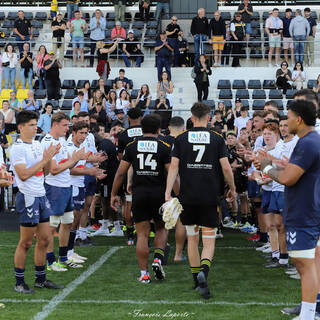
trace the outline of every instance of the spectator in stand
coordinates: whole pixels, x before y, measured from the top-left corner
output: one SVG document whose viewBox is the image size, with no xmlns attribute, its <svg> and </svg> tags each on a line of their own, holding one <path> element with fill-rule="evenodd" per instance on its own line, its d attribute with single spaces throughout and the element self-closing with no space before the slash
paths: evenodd
<svg viewBox="0 0 320 320">
<path fill-rule="evenodd" d="M 116 21 L 120 21 L 124 22 L 125 21 L 125 17 L 126 7 L 128 0 L 112 0 L 113 4 L 114 4 L 115 20 Z"/>
<path fill-rule="evenodd" d="M 157 91 L 158 97 L 160 96 L 160 92 L 164 92 L 166 94 L 166 98 L 169 102 L 170 107 L 173 107 L 173 91 L 174 87 L 173 83 L 169 77 L 168 73 L 164 71 L 161 76 L 161 80 L 157 82 Z"/>
<path fill-rule="evenodd" d="M 81 110 L 81 105 L 79 101 L 74 101 L 76 102 L 72 103 L 72 111 L 70 113 L 70 117 L 76 116 L 81 112 L 80 108 Z"/>
<path fill-rule="evenodd" d="M 46 71 L 44 67 L 44 64 L 45 60 L 49 58 L 46 48 L 43 44 L 39 48 L 38 52 L 36 55 L 35 59 L 37 63 L 36 74 L 37 78 L 38 76 L 39 84 L 39 89 L 46 89 L 45 76 Z"/>
<path fill-rule="evenodd" d="M 274 49 L 275 49 L 275 67 L 279 67 L 280 50 L 281 46 L 281 36 L 283 29 L 283 24 L 282 20 L 278 17 L 280 11 L 276 8 L 274 8 L 272 12 L 272 15 L 266 20 L 265 29 L 266 33 L 268 34 L 269 40 L 269 46 L 268 61 L 269 67 L 272 67 L 272 57 Z"/>
<path fill-rule="evenodd" d="M 233 58 L 232 67 L 240 67 L 241 50 L 243 45 L 242 41 L 244 41 L 246 33 L 245 32 L 245 25 L 242 21 L 242 18 L 240 13 L 236 12 L 234 16 L 234 20 L 231 21 L 230 30 L 232 36 L 231 40 L 233 41 L 232 46 L 232 54 Z"/>
<path fill-rule="evenodd" d="M 78 48 L 80 51 L 81 63 L 81 67 L 84 67 L 84 33 L 87 29 L 87 25 L 84 19 L 81 18 L 80 10 L 79 12 L 78 10 L 74 12 L 75 18 L 70 23 L 70 31 L 72 34 L 73 57 L 73 65 L 77 67 L 78 52 Z"/>
<path fill-rule="evenodd" d="M 181 30 L 178 34 L 178 39 L 179 57 L 179 67 L 186 67 L 187 63 L 187 54 L 189 49 L 188 42 L 183 36 L 183 31 Z"/>
<path fill-rule="evenodd" d="M 197 63 L 199 59 L 199 55 L 201 54 L 205 54 L 205 47 L 203 43 L 205 41 L 207 41 L 209 26 L 208 20 L 205 16 L 205 9 L 201 8 L 198 9 L 198 14 L 197 16 L 193 18 L 191 25 L 191 33 L 194 38 L 195 59 L 194 62 Z"/>
<path fill-rule="evenodd" d="M 28 80 L 29 88 L 31 91 L 33 88 L 32 84 L 33 74 L 33 54 L 30 50 L 30 44 L 26 41 L 23 45 L 23 50 L 20 54 L 20 58 L 19 62 L 21 67 L 22 89 L 26 89 L 26 84 Z"/>
<path fill-rule="evenodd" d="M 115 125 L 119 125 L 123 128 L 125 129 L 129 128 L 129 124 L 128 119 L 123 109 L 116 109 L 115 111 L 116 119 L 111 125 L 111 127 L 114 127 Z"/>
<path fill-rule="evenodd" d="M 172 108 L 170 105 L 170 103 L 166 96 L 166 94 L 164 91 L 160 91 L 158 99 L 155 100 L 155 113 L 159 115 L 161 119 L 161 129 L 167 129 L 170 121 L 172 112 Z"/>
<path fill-rule="evenodd" d="M 174 67 L 178 67 L 179 63 L 179 54 L 178 39 L 178 35 L 181 29 L 179 25 L 177 23 L 178 20 L 176 16 L 173 16 L 170 24 L 168 24 L 166 30 L 166 34 L 168 39 L 168 43 L 170 46 L 170 47 L 174 49 L 174 61 L 173 65 Z"/>
<path fill-rule="evenodd" d="M 308 20 L 303 17 L 300 9 L 295 10 L 295 17 L 290 24 L 289 30 L 290 34 L 294 41 L 295 60 L 296 64 L 298 61 L 303 64 L 304 58 L 304 49 L 306 37 L 310 34 L 310 25 L 308 21 Z"/>
<path fill-rule="evenodd" d="M 149 85 L 145 84 L 143 85 L 142 85 L 135 102 L 135 107 L 137 108 L 144 109 L 149 107 L 152 99 L 152 95 L 150 93 Z"/>
<path fill-rule="evenodd" d="M 91 18 L 89 28 L 90 26 L 90 67 L 93 67 L 94 63 L 94 56 L 96 48 L 96 45 L 97 41 L 103 41 L 105 38 L 106 20 L 102 15 L 102 13 L 100 9 L 96 9 L 98 10 L 95 10 L 95 14 L 96 15 Z"/>
<path fill-rule="evenodd" d="M 104 96 L 101 91 L 102 90 L 96 89 L 98 90 L 95 90 L 91 99 L 90 98 L 89 106 L 89 110 L 93 109 L 96 104 L 99 103 L 100 103 L 103 109 L 106 109 L 106 100 Z"/>
<path fill-rule="evenodd" d="M 44 109 L 43 113 L 41 114 L 37 125 L 42 131 L 41 133 L 44 135 L 49 133 L 51 128 L 52 119 L 53 107 L 51 103 L 46 103 Z"/>
<path fill-rule="evenodd" d="M 89 81 L 85 81 L 82 88 L 81 88 L 77 91 L 80 91 L 84 93 L 84 98 L 89 104 L 89 100 L 91 99 L 91 94 L 90 83 Z"/>
<path fill-rule="evenodd" d="M 281 68 L 278 69 L 276 73 L 276 84 L 278 88 L 283 90 L 283 93 L 285 96 L 287 89 L 291 89 L 291 86 L 289 82 L 293 81 L 292 80 L 292 74 L 290 70 L 288 68 L 288 63 L 285 61 L 284 60 L 281 64 Z"/>
<path fill-rule="evenodd" d="M 78 94 L 78 96 L 73 99 L 72 104 L 74 104 L 74 102 L 79 101 L 80 103 L 80 111 L 88 112 L 89 110 L 89 104 L 85 98 L 84 97 L 84 93 L 81 91 L 79 91 Z"/>
<path fill-rule="evenodd" d="M 96 115 L 98 117 L 97 122 L 103 124 L 105 126 L 107 122 L 107 117 L 106 110 L 103 106 L 101 102 L 96 102 L 98 103 L 95 103 L 93 108 L 89 111 L 90 115 Z"/>
<path fill-rule="evenodd" d="M 126 40 L 126 44 L 125 42 L 122 46 L 122 52 L 123 50 L 122 56 L 125 63 L 126 67 L 131 67 L 131 64 L 129 60 L 131 57 L 136 64 L 136 67 L 141 67 L 141 63 L 142 63 L 144 58 L 141 49 L 140 43 L 138 38 L 134 37 L 134 31 L 135 30 L 131 29 L 128 32 L 128 37 Z"/>
<path fill-rule="evenodd" d="M 306 78 L 306 74 L 304 70 L 303 69 L 303 65 L 299 62 L 297 62 L 294 67 L 294 69 L 292 73 L 292 77 L 293 85 L 297 90 L 299 90 L 303 89 Z"/>
<path fill-rule="evenodd" d="M 114 90 L 110 90 L 108 96 L 108 98 L 106 104 L 106 111 L 108 119 L 109 124 L 110 123 L 115 120 L 116 120 L 115 110 L 116 108 L 116 102 L 117 98 L 116 93 Z"/>
<path fill-rule="evenodd" d="M 130 82 L 128 78 L 126 77 L 125 76 L 125 71 L 124 69 L 120 69 L 119 72 L 119 76 L 114 79 L 113 83 L 113 87 L 116 91 L 117 87 L 117 83 L 118 81 L 122 81 L 123 83 L 123 88 L 124 86 L 126 90 L 130 90 Z"/>
<path fill-rule="evenodd" d="M 246 27 L 246 40 L 249 41 L 250 37 L 250 36 L 252 33 L 251 22 L 253 14 L 253 8 L 251 4 L 249 4 L 249 0 L 243 0 L 243 3 L 239 5 L 238 10 L 239 14 L 240 12 L 242 16 L 242 21 L 245 23 Z"/>
<path fill-rule="evenodd" d="M 125 114 L 127 114 L 127 111 L 132 107 L 130 99 L 130 97 L 127 91 L 123 88 L 120 93 L 119 96 L 119 97 L 116 101 L 116 109 L 123 109 Z"/>
<path fill-rule="evenodd" d="M 44 66 L 46 70 L 46 78 L 47 96 L 48 100 L 59 100 L 60 96 L 61 80 L 60 82 L 59 69 L 63 68 L 61 63 L 60 63 L 59 59 L 55 58 L 55 54 L 53 51 L 49 51 L 49 58 L 45 61 Z"/>
<path fill-rule="evenodd" d="M 15 87 L 16 69 L 18 62 L 18 57 L 16 53 L 14 51 L 13 45 L 9 42 L 5 47 L 2 57 L 3 74 L 5 82 L 4 87 L 5 89 L 9 89 L 9 81 L 10 83 L 11 89 L 16 90 Z"/>
<path fill-rule="evenodd" d="M 16 123 L 15 112 L 10 107 L 9 101 L 7 100 L 3 100 L 2 103 L 2 108 L 0 111 L 3 116 L 5 124 L 5 128 L 4 126 L 5 132 L 7 134 L 15 130 L 16 130 Z"/>
<path fill-rule="evenodd" d="M 294 53 L 293 40 L 290 34 L 289 30 L 290 24 L 293 18 L 292 17 L 292 10 L 289 8 L 287 8 L 285 12 L 285 17 L 282 18 L 283 26 L 283 34 L 282 32 L 283 38 L 283 42 L 284 56 L 286 61 L 289 62 L 288 52 L 290 49 L 291 59 L 291 65 L 294 65 Z"/>
<path fill-rule="evenodd" d="M 98 89 L 101 91 L 102 95 L 106 100 L 107 98 L 108 92 L 104 82 L 104 79 L 102 78 L 100 78 L 98 82 Z"/>
<path fill-rule="evenodd" d="M 18 18 L 14 23 L 14 32 L 16 35 L 16 40 L 19 50 L 19 52 L 23 51 L 23 43 L 27 41 L 31 41 L 33 37 L 33 28 L 31 25 L 30 21 L 25 18 L 24 15 L 24 11 L 20 10 L 18 12 Z"/>
<path fill-rule="evenodd" d="M 237 117 L 234 122 L 234 130 L 236 135 L 237 133 L 237 138 L 239 138 L 241 129 L 244 128 L 246 128 L 247 123 L 250 119 L 250 117 L 248 115 L 248 108 L 244 106 L 242 106 L 240 110 L 240 117 Z"/>
<path fill-rule="evenodd" d="M 112 42 L 117 40 L 118 42 L 120 41 L 124 41 L 126 38 L 126 30 L 121 26 L 121 22 L 120 21 L 116 21 L 115 26 L 112 30 L 111 35 Z"/>
<path fill-rule="evenodd" d="M 23 100 L 22 107 L 23 110 L 35 111 L 36 112 L 38 111 L 40 107 L 40 101 L 34 98 L 34 93 L 32 90 L 28 90 L 27 94 L 27 98 Z"/>
<path fill-rule="evenodd" d="M 157 0 L 157 3 L 155 17 L 156 21 L 159 21 L 161 17 L 163 11 L 164 14 L 164 18 L 166 19 L 169 19 L 169 12 L 170 10 L 169 5 L 169 1 L 171 0 Z"/>
<path fill-rule="evenodd" d="M 58 0 L 51 0 L 50 13 L 50 17 L 53 19 L 51 20 L 55 20 L 57 15 L 58 9 Z"/>
<path fill-rule="evenodd" d="M 212 73 L 211 69 L 207 60 L 206 59 L 205 55 L 200 55 L 199 60 L 199 62 L 195 65 L 194 69 L 196 76 L 194 80 L 197 89 L 198 97 L 198 101 L 200 101 L 207 100 L 208 96 L 209 82 L 209 77 Z"/>
<path fill-rule="evenodd" d="M 120 93 L 124 88 L 125 90 L 126 85 L 125 85 L 124 81 L 123 81 L 120 79 L 118 79 L 115 84 L 116 84 L 115 88 L 117 96 L 118 99 L 120 95 Z"/>
<path fill-rule="evenodd" d="M 305 48 L 304 53 L 304 61 L 305 65 L 310 65 L 314 64 L 314 39 L 316 35 L 316 28 L 317 24 L 315 20 L 315 19 L 310 16 L 311 12 L 310 8 L 306 8 L 305 7 L 304 12 L 305 17 L 309 23 L 310 27 L 310 31 L 306 38 Z"/>
<path fill-rule="evenodd" d="M 221 55 L 224 48 L 224 44 L 226 37 L 226 29 L 225 22 L 222 18 L 220 13 L 218 10 L 214 12 L 214 18 L 210 20 L 209 29 L 209 38 L 211 37 L 210 43 L 212 43 L 212 47 L 214 52 L 214 66 L 220 66 L 221 64 Z"/>
<path fill-rule="evenodd" d="M 158 79 L 160 82 L 163 69 L 164 67 L 167 72 L 168 72 L 169 76 L 170 79 L 171 77 L 171 65 L 170 67 L 171 57 L 174 50 L 168 43 L 167 41 L 166 32 L 164 31 L 160 33 L 160 39 L 156 42 L 154 50 L 155 50 L 156 56 L 156 62 L 158 73 Z"/>
<path fill-rule="evenodd" d="M 140 19 L 145 22 L 148 22 L 150 17 L 150 0 L 139 0 L 139 5 Z"/>
<path fill-rule="evenodd" d="M 63 17 L 61 12 L 58 12 L 57 17 L 56 19 L 52 21 L 51 28 L 53 32 L 52 36 L 53 42 L 53 49 L 54 53 L 59 51 L 59 58 L 62 63 L 64 58 L 65 41 L 64 39 L 65 35 L 65 31 L 67 27 L 66 22 L 61 18 Z"/>
<path fill-rule="evenodd" d="M 227 124 L 224 118 L 223 117 L 223 111 L 219 110 L 215 110 L 214 115 L 211 122 L 212 127 L 217 127 L 219 128 L 221 133 L 225 136 L 226 133 L 228 129 L 227 126 Z"/>
<path fill-rule="evenodd" d="M 75 12 L 79 10 L 79 5 L 78 7 L 79 0 L 67 0 L 67 17 L 68 21 L 71 20 L 74 16 Z"/>
<path fill-rule="evenodd" d="M 103 41 L 99 41 L 98 43 L 97 41 L 97 48 L 98 48 L 97 52 L 98 58 L 98 62 L 96 70 L 99 76 L 99 77 L 103 78 L 104 82 L 106 83 L 110 73 L 110 67 L 108 59 L 108 54 L 113 52 L 117 47 L 119 42 L 115 41 L 115 43 L 111 46 L 111 48 L 109 44 L 104 44 L 104 42 Z"/>
<path fill-rule="evenodd" d="M 229 64 L 231 50 L 232 44 L 230 43 L 231 37 L 230 24 L 227 20 L 225 23 L 226 32 L 226 36 L 224 46 L 224 48 L 222 52 L 221 63 L 222 66 L 228 66 Z"/>
<path fill-rule="evenodd" d="M 320 93 L 320 73 L 317 78 L 317 86 L 313 88 L 313 91 L 316 93 Z"/>
<path fill-rule="evenodd" d="M 11 90 L 10 95 L 9 101 L 10 109 L 14 110 L 16 116 L 21 110 L 21 104 L 19 100 L 18 100 L 16 96 L 16 92 Z"/>
</svg>

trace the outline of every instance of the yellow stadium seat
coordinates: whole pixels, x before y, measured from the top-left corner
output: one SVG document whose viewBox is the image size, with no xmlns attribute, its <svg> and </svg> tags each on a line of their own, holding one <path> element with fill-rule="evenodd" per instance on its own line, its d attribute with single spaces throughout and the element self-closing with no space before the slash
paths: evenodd
<svg viewBox="0 0 320 320">
<path fill-rule="evenodd" d="M 26 99 L 28 96 L 27 97 L 28 89 L 18 89 L 17 92 L 17 99 Z"/>
<path fill-rule="evenodd" d="M 3 89 L 1 92 L 0 99 L 4 100 L 5 98 L 6 100 L 10 99 L 10 92 L 13 90 L 9 89 Z"/>
</svg>

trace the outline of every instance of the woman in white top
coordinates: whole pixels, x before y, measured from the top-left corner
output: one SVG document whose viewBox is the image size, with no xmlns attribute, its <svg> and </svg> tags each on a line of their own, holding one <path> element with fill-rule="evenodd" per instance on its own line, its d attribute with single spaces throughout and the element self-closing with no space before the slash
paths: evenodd
<svg viewBox="0 0 320 320">
<path fill-rule="evenodd" d="M 123 90 L 120 93 L 120 97 L 117 99 L 116 104 L 116 109 L 123 109 L 125 114 L 126 114 L 129 108 L 131 108 L 131 104 L 130 97 L 126 90 L 125 89 L 121 89 Z"/>
<path fill-rule="evenodd" d="M 152 97 L 150 93 L 149 87 L 147 84 L 143 84 L 145 85 L 142 85 L 140 90 L 139 91 L 137 98 L 135 102 L 135 107 L 143 108 L 147 108 L 150 105 Z"/>
<path fill-rule="evenodd" d="M 10 109 L 10 105 L 8 100 L 3 100 L 2 104 L 2 108 L 0 111 L 3 115 L 4 116 L 5 128 L 5 132 L 8 133 L 12 131 L 16 130 L 16 121 L 15 114 L 14 110 Z"/>
<path fill-rule="evenodd" d="M 173 83 L 169 77 L 169 74 L 165 71 L 164 71 L 161 76 L 161 80 L 159 82 L 158 80 L 157 89 L 157 94 L 159 99 L 160 91 L 164 91 L 166 93 L 166 97 L 169 101 L 170 105 L 171 108 L 173 105 L 173 91 L 174 87 Z"/>
<path fill-rule="evenodd" d="M 16 67 L 18 63 L 18 57 L 16 53 L 14 52 L 13 45 L 9 43 L 5 46 L 5 51 L 2 55 L 2 60 L 3 72 L 5 83 L 4 87 L 5 89 L 9 89 L 9 81 L 11 84 L 11 89 L 16 90 L 15 85 L 16 71 Z"/>
<path fill-rule="evenodd" d="M 89 81 L 85 81 L 83 86 L 84 87 L 80 89 L 77 91 L 82 91 L 84 94 L 84 98 L 88 103 L 91 98 L 90 86 L 90 82 Z"/>
<path fill-rule="evenodd" d="M 294 69 L 292 73 L 292 78 L 293 84 L 296 88 L 298 90 L 302 89 L 304 87 L 304 83 L 306 79 L 306 74 L 304 70 L 303 72 L 303 67 L 301 63 L 299 62 L 297 62 L 294 67 Z"/>
</svg>

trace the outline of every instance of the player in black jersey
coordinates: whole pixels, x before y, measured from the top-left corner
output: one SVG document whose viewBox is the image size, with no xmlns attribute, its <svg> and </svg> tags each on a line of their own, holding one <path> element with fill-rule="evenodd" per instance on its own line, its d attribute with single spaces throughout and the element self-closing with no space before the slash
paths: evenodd
<svg viewBox="0 0 320 320">
<path fill-rule="evenodd" d="M 114 180 L 111 196 L 111 205 L 115 210 L 119 201 L 119 197 L 117 197 L 117 193 L 122 184 L 131 165 L 133 166 L 132 189 L 132 211 L 138 237 L 136 249 L 141 275 L 138 280 L 143 283 L 150 283 L 151 279 L 148 270 L 148 258 L 149 252 L 148 241 L 150 230 L 150 219 L 154 221 L 156 229 L 154 259 L 152 266 L 157 280 L 162 280 L 165 276 L 162 266 L 162 262 L 164 255 L 164 249 L 167 242 L 167 237 L 168 233 L 165 229 L 159 210 L 165 200 L 164 196 L 166 179 L 165 178 L 165 169 L 168 170 L 170 163 L 170 145 L 158 139 L 161 122 L 160 117 L 156 115 L 146 115 L 141 122 L 143 136 L 128 144 Z"/>
<path fill-rule="evenodd" d="M 130 125 L 130 127 L 118 135 L 118 157 L 121 161 L 126 146 L 137 138 L 142 136 L 141 122 L 142 116 L 142 111 L 138 108 L 133 108 L 128 111 L 127 115 Z M 134 245 L 134 228 L 131 216 L 132 199 L 132 195 L 127 193 L 126 188 L 127 184 L 126 181 L 124 186 L 126 194 L 125 202 L 124 215 L 125 220 L 127 229 L 128 245 Z"/>
<path fill-rule="evenodd" d="M 193 128 L 176 137 L 172 154 L 172 158 L 167 180 L 166 197 L 166 201 L 171 200 L 171 194 L 174 183 L 178 174 L 180 175 L 180 193 L 179 197 L 183 210 L 180 216 L 182 223 L 186 225 L 188 240 L 188 253 L 189 261 L 195 284 L 195 288 L 199 288 L 201 296 L 206 299 L 210 298 L 210 293 L 207 283 L 207 279 L 212 259 L 214 254 L 216 229 L 218 226 L 218 219 L 217 206 L 219 202 L 220 186 L 220 181 L 219 177 L 223 174 L 227 183 L 231 190 L 226 197 L 232 198 L 236 196 L 232 170 L 228 161 L 225 143 L 223 138 L 218 134 L 210 131 L 206 128 L 210 118 L 210 108 L 206 105 L 202 103 L 195 103 L 191 109 L 192 115 Z M 199 230 L 201 226 L 202 232 L 202 237 L 203 249 L 201 255 L 201 262 L 198 248 L 199 240 Z"/>
</svg>

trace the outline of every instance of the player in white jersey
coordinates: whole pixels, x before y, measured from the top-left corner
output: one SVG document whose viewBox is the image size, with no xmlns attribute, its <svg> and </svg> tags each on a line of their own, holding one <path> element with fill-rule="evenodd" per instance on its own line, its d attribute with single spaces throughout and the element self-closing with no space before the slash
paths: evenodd
<svg viewBox="0 0 320 320">
<path fill-rule="evenodd" d="M 73 207 L 72 190 L 70 182 L 70 168 L 74 167 L 79 160 L 84 160 L 89 156 L 84 147 L 74 153 L 70 156 L 67 149 L 67 143 L 65 139 L 65 135 L 69 128 L 69 117 L 62 112 L 57 112 L 52 117 L 52 124 L 50 132 L 42 139 L 41 144 L 43 149 L 47 149 L 51 144 L 55 145 L 60 144 L 61 146 L 59 153 L 51 160 L 50 172 L 45 179 L 45 183 L 46 195 L 50 203 L 53 214 L 50 216 L 51 236 L 50 242 L 47 253 L 48 270 L 59 271 L 67 271 L 66 265 L 73 268 L 77 267 L 76 262 L 81 263 L 85 261 L 74 256 L 68 259 L 67 254 L 70 229 L 73 221 Z M 54 232 L 59 225 L 59 260 L 57 263 L 54 252 Z"/>
<path fill-rule="evenodd" d="M 49 219 L 51 212 L 50 204 L 45 195 L 44 180 L 44 176 L 50 169 L 50 165 L 52 158 L 60 151 L 60 144 L 55 145 L 51 145 L 45 150 L 43 150 L 41 144 L 33 139 L 37 132 L 37 125 L 38 115 L 31 111 L 21 111 L 17 116 L 16 122 L 20 133 L 20 137 L 11 148 L 10 157 L 19 191 L 16 198 L 16 209 L 20 216 L 20 240 L 17 247 L 14 258 L 14 265 L 16 281 L 15 291 L 23 293 L 33 293 L 34 291 L 28 287 L 24 280 L 25 262 L 28 249 L 31 247 L 35 234 L 37 241 L 35 247 L 35 252 L 34 256 L 36 280 L 34 286 L 40 288 L 58 289 L 64 287 L 55 284 L 46 278 L 45 268 L 47 247 L 48 247 L 50 230 Z"/>
</svg>

